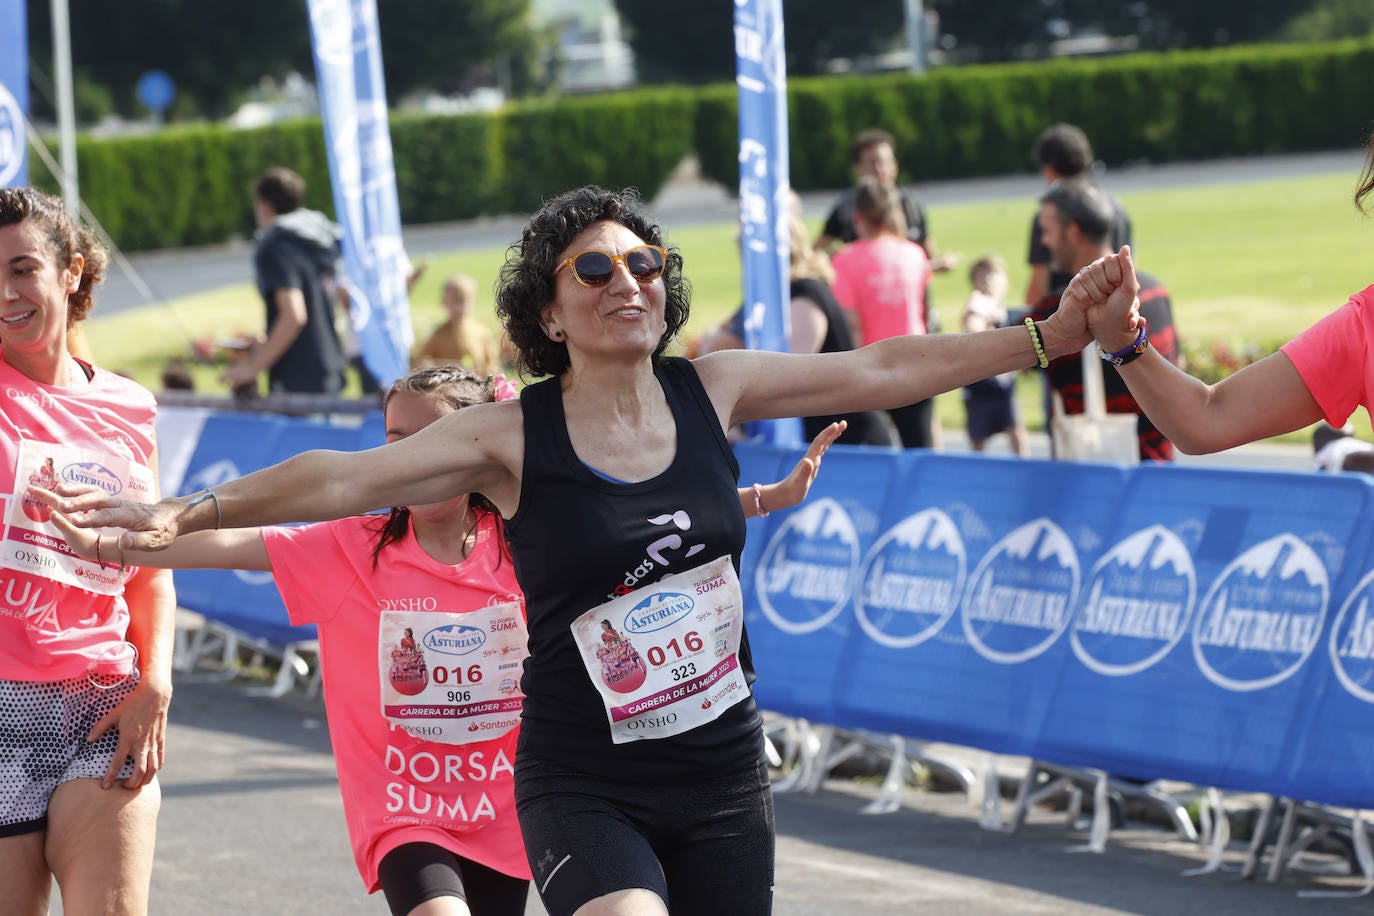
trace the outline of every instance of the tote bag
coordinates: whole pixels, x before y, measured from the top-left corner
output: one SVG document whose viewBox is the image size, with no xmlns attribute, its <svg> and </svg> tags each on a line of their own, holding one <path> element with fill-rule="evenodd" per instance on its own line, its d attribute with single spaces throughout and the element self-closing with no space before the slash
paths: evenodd
<svg viewBox="0 0 1374 916">
<path fill-rule="evenodd" d="M 1135 413 L 1119 414 L 1108 413 L 1106 409 L 1103 369 L 1096 344 L 1089 344 L 1082 354 L 1085 413 L 1072 415 L 1066 413 L 1060 396 L 1056 391 L 1052 397 L 1051 435 L 1056 460 L 1094 461 L 1122 465 L 1134 465 L 1139 463 L 1138 418 Z"/>
</svg>

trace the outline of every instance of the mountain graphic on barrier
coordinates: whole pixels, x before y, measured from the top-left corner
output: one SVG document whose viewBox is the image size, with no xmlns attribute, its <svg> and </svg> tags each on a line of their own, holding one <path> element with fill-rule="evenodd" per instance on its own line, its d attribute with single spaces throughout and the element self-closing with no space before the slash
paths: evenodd
<svg viewBox="0 0 1374 916">
<path fill-rule="evenodd" d="M 961 608 L 964 631 L 973 648 L 989 660 L 1002 664 L 1021 663 L 1044 652 L 1069 625 L 1078 591 L 1080 574 L 1077 552 L 1065 533 L 1050 518 L 1035 519 L 1005 535 L 982 560 L 972 578 Z"/>
<path fill-rule="evenodd" d="M 1156 571 L 1168 566 L 1175 575 L 1188 575 L 1193 569 L 1192 558 L 1183 542 L 1167 529 L 1156 525 L 1135 533 L 1119 542 L 1109 553 L 1111 559 L 1123 567 L 1131 569 Z"/>
<path fill-rule="evenodd" d="M 793 514 L 772 535 L 757 566 L 755 580 L 760 607 L 769 621 L 786 632 L 800 634 L 820 629 L 832 621 L 849 602 L 853 580 L 859 562 L 859 538 L 853 522 L 843 507 L 833 499 L 823 498 Z"/>
<path fill-rule="evenodd" d="M 1193 653 L 1201 671 L 1209 680 L 1227 690 L 1244 691 L 1266 688 L 1287 679 L 1303 665 L 1318 641 L 1329 601 L 1329 581 L 1325 567 L 1307 543 L 1287 532 L 1260 543 L 1241 554 L 1218 576 L 1201 606 L 1193 628 Z"/>
<path fill-rule="evenodd" d="M 1324 566 L 1312 550 L 1304 542 L 1289 534 L 1284 534 L 1257 545 L 1244 553 L 1234 564 L 1234 569 L 1260 582 L 1278 584 L 1300 575 L 1304 576 L 1306 585 L 1316 587 L 1324 585 L 1328 577 Z"/>
</svg>

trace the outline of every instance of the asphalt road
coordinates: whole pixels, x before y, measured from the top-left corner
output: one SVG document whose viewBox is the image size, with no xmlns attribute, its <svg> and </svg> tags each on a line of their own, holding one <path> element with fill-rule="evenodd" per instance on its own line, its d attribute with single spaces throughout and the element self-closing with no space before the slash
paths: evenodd
<svg viewBox="0 0 1374 916">
<path fill-rule="evenodd" d="M 1368 901 L 1299 900 L 1299 889 L 1355 887 L 1354 879 L 1295 874 L 1276 884 L 1244 882 L 1233 872 L 1186 878 L 1180 873 L 1205 861 L 1204 850 L 1156 827 L 1133 824 L 1112 833 L 1102 856 L 1070 851 L 1086 841 L 1086 832 L 1069 830 L 1062 815 L 1038 809 L 1023 829 L 1012 836 L 980 830 L 975 810 L 961 793 L 906 789 L 901 810 L 884 816 L 859 813 L 877 789 L 857 781 L 830 780 L 817 795 L 777 795 L 778 853 L 775 913 L 781 916 L 891 916 L 916 913 L 992 916 L 996 914 L 1181 914 L 1264 916 L 1369 912 Z M 381 896 L 367 897 L 351 862 L 321 703 L 296 694 L 277 700 L 253 695 L 242 683 L 211 682 L 204 673 L 179 677 L 174 700 L 151 907 L 152 916 L 241 916 L 245 914 L 381 914 L 387 911 Z M 1245 849 L 1236 842 L 1226 856 L 1231 865 L 1240 863 Z M 532 896 L 527 914 L 545 913 Z"/>
<path fill-rule="evenodd" d="M 121 259 L 112 267 L 98 299 L 99 315 L 107 315 L 252 279 L 250 242 L 241 241 L 221 246 L 139 253 Z M 1362 162 L 1356 151 L 1259 157 L 1157 165 L 1140 164 L 1101 175 L 1100 180 L 1115 193 L 1134 193 L 1183 186 L 1242 182 L 1335 172 L 1351 176 L 1352 190 Z M 404 232 L 406 248 L 412 258 L 508 244 L 518 238 L 525 216 L 509 215 L 462 222 L 409 227 Z M 737 204 L 729 191 L 719 185 L 689 178 L 670 183 L 649 207 L 653 216 L 670 229 L 735 220 Z M 1026 200 L 1028 220 L 1032 202 L 1045 186 L 1038 174 L 1027 173 L 1008 176 L 921 184 L 914 186 L 928 207 L 1005 199 Z M 814 192 L 802 196 L 808 217 L 824 215 L 838 192 Z"/>
</svg>

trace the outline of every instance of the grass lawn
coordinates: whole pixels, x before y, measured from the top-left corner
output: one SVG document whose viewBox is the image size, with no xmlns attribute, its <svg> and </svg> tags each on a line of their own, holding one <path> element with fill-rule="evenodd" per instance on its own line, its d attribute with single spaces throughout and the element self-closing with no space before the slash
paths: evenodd
<svg viewBox="0 0 1374 916">
<path fill-rule="evenodd" d="M 1133 219 L 1138 265 L 1159 278 L 1171 291 L 1181 341 L 1225 345 L 1236 352 L 1253 343 L 1270 349 L 1335 308 L 1370 282 L 1370 254 L 1374 249 L 1374 221 L 1363 219 L 1350 204 L 1355 175 L 1313 177 L 1122 195 Z M 261 330 L 261 308 L 256 292 L 246 283 L 109 318 L 92 317 L 86 329 L 98 362 L 156 389 L 161 369 L 169 359 L 189 354 L 191 340 Z M 1034 201 L 1016 200 L 931 209 L 933 235 L 943 251 L 959 252 L 966 263 L 983 254 L 997 252 L 1008 262 L 1014 299 L 1026 286 L 1025 250 Z M 740 270 L 732 222 L 669 233 L 671 242 L 682 249 L 693 288 L 693 314 L 683 334 L 689 339 L 728 315 L 739 303 Z M 479 280 L 479 313 L 496 330 L 490 290 L 505 251 L 502 247 L 435 257 L 411 296 L 416 341 L 422 341 L 442 319 L 438 290 L 445 276 L 461 270 Z M 944 329 L 956 329 L 968 287 L 965 272 L 957 270 L 936 278 L 932 294 Z M 1030 426 L 1042 426 L 1038 381 L 1027 374 L 1018 391 Z M 940 416 L 945 426 L 963 426 L 963 411 L 957 392 L 940 397 Z M 212 365 L 193 368 L 200 390 L 223 391 Z"/>
</svg>

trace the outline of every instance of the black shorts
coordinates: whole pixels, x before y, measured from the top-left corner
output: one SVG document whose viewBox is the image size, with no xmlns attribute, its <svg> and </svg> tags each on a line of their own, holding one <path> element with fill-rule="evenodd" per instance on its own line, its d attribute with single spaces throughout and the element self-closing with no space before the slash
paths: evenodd
<svg viewBox="0 0 1374 916">
<path fill-rule="evenodd" d="M 515 878 L 459 856 L 432 843 L 419 842 L 400 845 L 384 856 L 378 867 L 379 880 L 393 916 L 403 916 L 427 900 L 448 896 L 464 899 L 475 916 L 523 916 L 526 910 L 529 883 L 526 879 Z"/>
<path fill-rule="evenodd" d="M 734 773 L 702 782 L 641 785 L 606 780 L 523 754 L 515 763 L 515 789 L 518 815 L 536 887 L 550 916 L 568 916 L 588 901 L 619 890 L 642 888 L 657 893 L 674 916 L 766 916 L 771 910 L 774 869 L 774 811 L 766 764 L 761 758 Z"/>
</svg>

